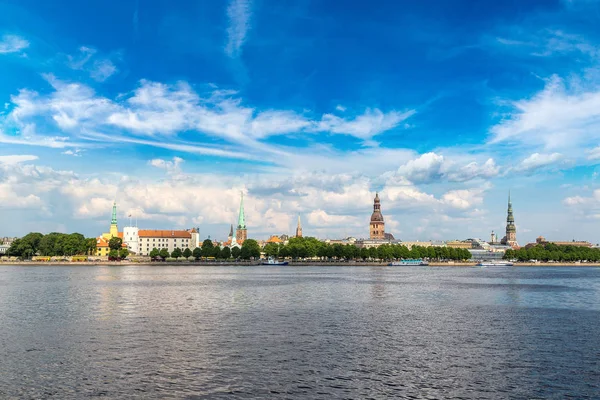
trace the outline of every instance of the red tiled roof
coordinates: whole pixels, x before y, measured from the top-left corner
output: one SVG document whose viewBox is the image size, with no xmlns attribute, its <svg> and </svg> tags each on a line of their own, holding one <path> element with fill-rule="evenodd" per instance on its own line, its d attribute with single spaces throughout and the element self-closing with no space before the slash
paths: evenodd
<svg viewBox="0 0 600 400">
<path fill-rule="evenodd" d="M 179 230 L 139 230 L 138 237 L 162 238 L 191 238 L 191 233 L 187 231 Z"/>
</svg>

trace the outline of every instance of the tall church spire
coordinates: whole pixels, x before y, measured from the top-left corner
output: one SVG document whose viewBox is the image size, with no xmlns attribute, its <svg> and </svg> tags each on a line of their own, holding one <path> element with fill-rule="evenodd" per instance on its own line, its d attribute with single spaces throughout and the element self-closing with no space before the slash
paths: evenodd
<svg viewBox="0 0 600 400">
<path fill-rule="evenodd" d="M 240 209 L 239 210 L 238 224 L 237 228 L 240 229 L 244 229 L 246 228 L 245 223 L 244 203 L 243 198 L 243 192 L 241 195 Z"/>
<path fill-rule="evenodd" d="M 509 190 L 508 199 L 507 215 L 506 224 L 506 236 L 503 238 L 502 243 L 515 247 L 518 246 L 516 239 L 516 228 L 511 199 L 510 192 Z"/>
<path fill-rule="evenodd" d="M 110 237 L 118 237 L 117 213 L 117 208 L 116 201 L 113 203 L 112 214 L 111 223 L 109 233 Z"/>
<path fill-rule="evenodd" d="M 298 219 L 296 231 L 296 237 L 301 237 L 303 236 L 302 232 L 302 228 L 301 223 L 300 216 L 298 216 Z"/>
<path fill-rule="evenodd" d="M 236 231 L 236 241 L 241 244 L 247 239 L 247 232 L 245 220 L 243 191 L 241 195 L 240 207 L 238 219 L 238 223 Z"/>
<path fill-rule="evenodd" d="M 117 209 L 116 200 L 113 204 L 112 213 L 111 225 L 113 224 L 117 224 Z"/>
</svg>

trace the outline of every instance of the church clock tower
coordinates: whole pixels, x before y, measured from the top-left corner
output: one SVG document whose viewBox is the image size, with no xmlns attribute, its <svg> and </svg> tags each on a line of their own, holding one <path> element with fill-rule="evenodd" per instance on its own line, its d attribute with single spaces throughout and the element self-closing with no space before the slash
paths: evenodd
<svg viewBox="0 0 600 400">
<path fill-rule="evenodd" d="M 370 239 L 385 239 L 385 224 L 383 216 L 381 212 L 381 206 L 379 197 L 377 192 L 374 199 L 373 212 L 370 221 Z"/>
</svg>

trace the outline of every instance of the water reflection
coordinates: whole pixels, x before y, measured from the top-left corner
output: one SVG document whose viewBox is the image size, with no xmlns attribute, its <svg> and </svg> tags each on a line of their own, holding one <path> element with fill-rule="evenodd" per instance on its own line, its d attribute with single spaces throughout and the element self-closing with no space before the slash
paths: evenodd
<svg viewBox="0 0 600 400">
<path fill-rule="evenodd" d="M 599 391 L 598 347 L 600 271 L 591 269 L 551 270 L 532 269 L 480 270 L 471 269 L 367 267 L 231 268 L 137 266 L 100 268 L 7 268 L 0 270 L 0 355 L 3 371 L 0 375 L 0 398 L 83 398 L 91 396 L 114 398 L 372 398 L 430 397 L 439 398 L 565 398 L 593 398 Z"/>
</svg>

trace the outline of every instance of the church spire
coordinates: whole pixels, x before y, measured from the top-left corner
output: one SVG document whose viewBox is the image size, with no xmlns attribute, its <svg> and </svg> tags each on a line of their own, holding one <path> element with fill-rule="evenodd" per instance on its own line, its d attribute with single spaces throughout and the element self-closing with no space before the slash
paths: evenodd
<svg viewBox="0 0 600 400">
<path fill-rule="evenodd" d="M 516 235 L 516 229 L 515 222 L 512 205 L 510 192 L 509 190 L 508 199 L 507 215 L 506 224 L 506 235 L 503 239 L 502 243 L 507 244 L 514 247 L 517 246 Z"/>
<path fill-rule="evenodd" d="M 118 237 L 119 233 L 118 231 L 117 218 L 117 209 L 116 200 L 113 204 L 112 213 L 111 223 L 109 231 L 109 234 L 110 238 L 114 237 Z"/>
<path fill-rule="evenodd" d="M 296 231 L 296 237 L 301 237 L 303 236 L 302 232 L 302 228 L 301 223 L 300 216 L 298 216 L 298 219 Z"/>
<path fill-rule="evenodd" d="M 237 228 L 240 229 L 246 229 L 245 223 L 245 219 L 244 206 L 243 192 L 242 191 L 241 196 L 240 208 L 239 211 L 238 224 Z"/>
<path fill-rule="evenodd" d="M 233 225 L 231 224 L 230 228 L 229 239 L 231 240 L 233 236 Z"/>
<path fill-rule="evenodd" d="M 247 232 L 245 220 L 243 191 L 241 194 L 240 208 L 239 212 L 238 223 L 236 231 L 236 241 L 241 244 L 247 239 Z"/>
<path fill-rule="evenodd" d="M 112 213 L 111 225 L 116 225 L 117 223 L 117 209 L 116 200 L 113 204 Z"/>
</svg>

